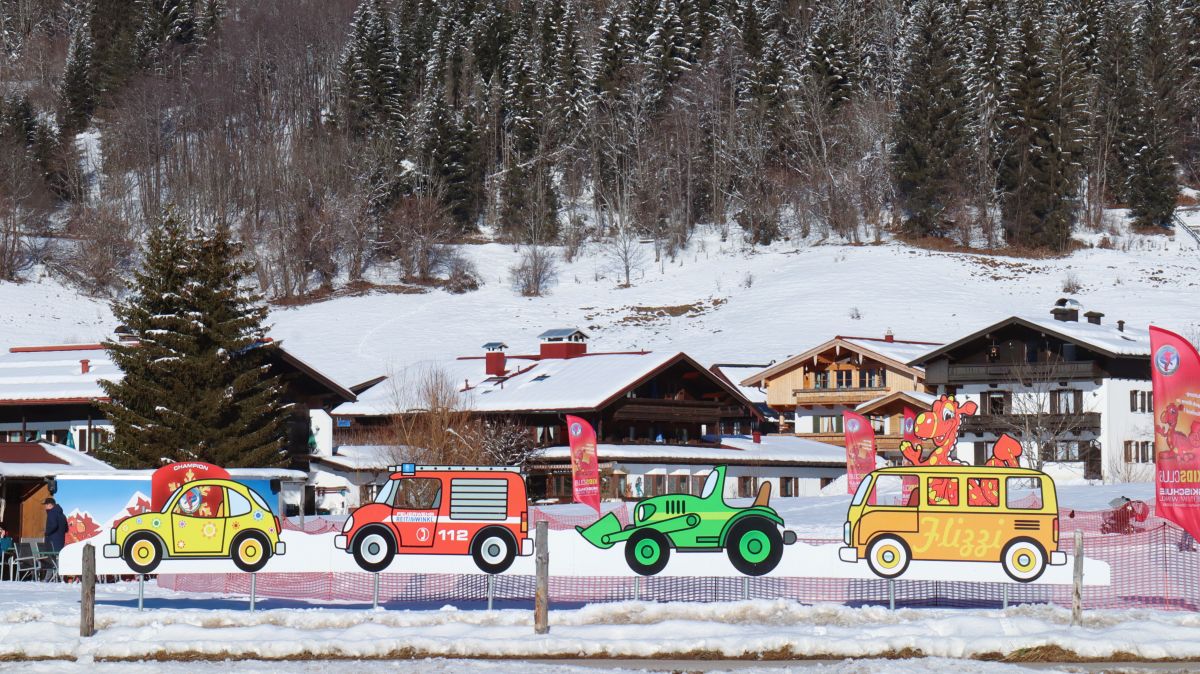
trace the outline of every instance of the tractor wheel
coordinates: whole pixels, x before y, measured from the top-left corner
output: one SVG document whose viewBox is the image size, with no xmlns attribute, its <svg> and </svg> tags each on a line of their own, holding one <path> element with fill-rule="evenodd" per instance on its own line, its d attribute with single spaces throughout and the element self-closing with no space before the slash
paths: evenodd
<svg viewBox="0 0 1200 674">
<path fill-rule="evenodd" d="M 135 573 L 142 574 L 152 573 L 162 561 L 163 555 L 163 548 L 158 538 L 152 534 L 140 533 L 132 536 L 126 541 L 123 551 L 123 556 L 126 563 Z"/>
<path fill-rule="evenodd" d="M 507 529 L 499 528 L 488 528 L 477 534 L 472 542 L 471 553 L 476 564 L 481 571 L 488 574 L 499 574 L 507 570 L 513 562 L 517 552 L 516 543 L 512 534 Z"/>
<path fill-rule="evenodd" d="M 891 535 L 882 535 L 872 541 L 867 551 L 867 559 L 869 567 L 877 576 L 887 579 L 893 579 L 902 575 L 906 570 L 911 558 L 911 554 L 907 545 L 901 538 Z"/>
<path fill-rule="evenodd" d="M 1041 545 L 1032 539 L 1026 538 L 1017 538 L 1006 545 L 1001 555 L 1001 563 L 1007 575 L 1015 581 L 1025 583 L 1034 581 L 1042 575 L 1046 566 L 1046 554 Z"/>
<path fill-rule="evenodd" d="M 267 562 L 271 554 L 269 541 L 262 534 L 254 533 L 246 533 L 234 539 L 231 546 L 232 558 L 236 566 L 244 572 L 252 573 L 261 570 Z"/>
<path fill-rule="evenodd" d="M 775 523 L 760 517 L 749 517 L 735 523 L 726 539 L 726 550 L 730 561 L 739 572 L 749 576 L 760 576 L 769 573 L 776 568 L 781 559 L 783 550 L 783 540 Z"/>
<path fill-rule="evenodd" d="M 364 571 L 373 572 L 381 572 L 391 564 L 395 556 L 396 544 L 390 532 L 379 526 L 371 526 L 360 532 L 355 538 L 351 548 L 356 562 Z"/>
<path fill-rule="evenodd" d="M 626 561 L 631 569 L 642 576 L 651 576 L 661 572 L 669 560 L 670 554 L 670 542 L 664 534 L 652 529 L 644 529 L 632 535 L 626 544 L 625 553 Z"/>
</svg>

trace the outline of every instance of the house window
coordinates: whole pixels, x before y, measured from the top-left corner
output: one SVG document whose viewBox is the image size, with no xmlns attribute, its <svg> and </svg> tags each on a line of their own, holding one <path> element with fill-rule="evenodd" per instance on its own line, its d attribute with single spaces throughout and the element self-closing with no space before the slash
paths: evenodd
<svg viewBox="0 0 1200 674">
<path fill-rule="evenodd" d="M 994 442 L 974 442 L 974 465 L 985 465 L 987 461 L 992 455 L 994 446 Z"/>
<path fill-rule="evenodd" d="M 994 415 L 1008 414 L 1007 394 L 1002 391 L 990 391 L 983 395 L 983 408 L 985 414 Z"/>
<path fill-rule="evenodd" d="M 853 388 L 854 372 L 850 370 L 838 370 L 836 373 L 836 384 L 838 389 L 849 388 Z"/>
<path fill-rule="evenodd" d="M 1153 412 L 1153 396 L 1152 392 L 1144 391 L 1130 391 L 1130 411 L 1137 413 L 1149 413 Z"/>
<path fill-rule="evenodd" d="M 780 484 L 780 493 L 781 497 L 792 497 L 796 496 L 797 483 L 797 478 L 793 477 L 781 477 L 779 482 Z"/>
<path fill-rule="evenodd" d="M 1083 443 L 1076 441 L 1065 441 L 1046 444 L 1042 449 L 1043 460 L 1050 462 L 1076 462 L 1081 461 L 1081 447 Z"/>
<path fill-rule="evenodd" d="M 1142 464 L 1153 463 L 1155 459 L 1154 452 L 1154 443 L 1151 441 L 1124 441 L 1124 457 L 1126 463 Z"/>
<path fill-rule="evenodd" d="M 751 476 L 742 476 L 738 478 L 738 497 L 743 498 L 752 498 L 756 496 L 758 488 L 758 478 Z"/>
<path fill-rule="evenodd" d="M 1052 411 L 1057 414 L 1074 414 L 1079 413 L 1082 406 L 1082 391 L 1066 389 L 1051 391 Z"/>
<path fill-rule="evenodd" d="M 842 415 L 827 415 L 823 416 L 817 416 L 813 417 L 814 427 L 814 433 L 819 433 L 830 434 L 843 432 L 842 421 Z"/>
<path fill-rule="evenodd" d="M 813 389 L 825 389 L 829 388 L 829 375 L 828 371 L 813 372 Z"/>
<path fill-rule="evenodd" d="M 688 493 L 689 487 L 689 477 L 685 475 L 683 476 L 669 476 L 668 483 L 669 493 L 674 494 L 684 494 Z"/>
<path fill-rule="evenodd" d="M 666 493 L 666 475 L 648 475 L 645 480 L 645 496 L 657 496 Z"/>
<path fill-rule="evenodd" d="M 820 490 L 828 486 L 834 482 L 834 478 L 822 477 L 819 481 Z"/>
<path fill-rule="evenodd" d="M 886 371 L 883 369 L 872 369 L 859 370 L 859 386 L 862 388 L 882 388 L 886 386 Z"/>
<path fill-rule="evenodd" d="M 873 430 L 877 435 L 882 435 L 886 433 L 886 417 L 872 415 L 869 418 L 870 423 Z"/>
<path fill-rule="evenodd" d="M 691 477 L 691 484 L 690 493 L 695 496 L 701 496 L 703 488 L 707 475 L 697 475 Z"/>
</svg>

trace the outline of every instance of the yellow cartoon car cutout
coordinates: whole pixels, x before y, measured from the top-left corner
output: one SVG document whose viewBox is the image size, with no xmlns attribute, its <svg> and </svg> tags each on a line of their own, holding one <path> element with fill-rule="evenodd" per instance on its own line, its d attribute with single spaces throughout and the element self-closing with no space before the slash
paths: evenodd
<svg viewBox="0 0 1200 674">
<path fill-rule="evenodd" d="M 1066 554 L 1058 550 L 1059 524 L 1055 486 L 1049 475 L 1028 468 L 955 465 L 951 466 L 905 466 L 875 470 L 862 481 L 851 502 L 844 527 L 844 545 L 838 554 L 843 562 L 856 562 L 864 558 L 876 576 L 891 579 L 903 575 L 911 560 L 999 562 L 1008 576 L 1018 582 L 1032 582 L 1041 576 L 1047 565 L 1066 564 Z"/>
<path fill-rule="evenodd" d="M 126 518 L 111 530 L 111 543 L 103 547 L 104 558 L 121 558 L 136 573 L 151 573 L 165 559 L 231 559 L 242 571 L 253 572 L 260 570 L 271 556 L 285 554 L 285 543 L 280 540 L 280 522 L 260 495 L 254 490 L 237 482 L 221 479 L 205 479 L 186 483 L 170 497 L 161 512 L 147 512 Z"/>
</svg>

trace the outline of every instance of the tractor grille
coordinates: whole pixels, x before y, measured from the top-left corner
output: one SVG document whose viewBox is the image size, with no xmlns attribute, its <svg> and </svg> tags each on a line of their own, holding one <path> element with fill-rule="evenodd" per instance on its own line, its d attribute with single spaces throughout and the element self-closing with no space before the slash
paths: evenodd
<svg viewBox="0 0 1200 674">
<path fill-rule="evenodd" d="M 507 518 L 508 481 L 503 479 L 460 478 L 451 480 L 450 520 L 490 520 L 501 521 Z"/>
<path fill-rule="evenodd" d="M 681 515 L 686 513 L 685 502 L 681 499 L 669 499 L 665 502 L 664 509 L 667 515 Z"/>
</svg>

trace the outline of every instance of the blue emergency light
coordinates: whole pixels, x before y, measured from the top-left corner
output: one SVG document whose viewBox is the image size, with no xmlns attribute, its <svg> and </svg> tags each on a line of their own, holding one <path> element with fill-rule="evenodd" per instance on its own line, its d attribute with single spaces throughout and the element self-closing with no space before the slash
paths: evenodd
<svg viewBox="0 0 1200 674">
<path fill-rule="evenodd" d="M 414 463 L 405 463 L 401 465 L 401 473 L 405 475 L 411 475 L 415 474 L 416 467 Z"/>
</svg>

